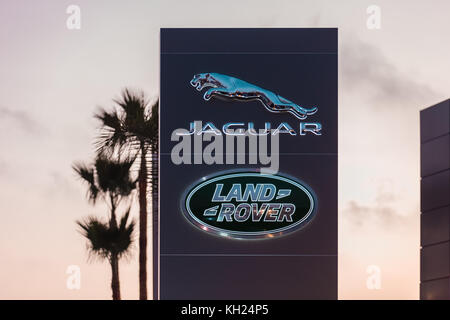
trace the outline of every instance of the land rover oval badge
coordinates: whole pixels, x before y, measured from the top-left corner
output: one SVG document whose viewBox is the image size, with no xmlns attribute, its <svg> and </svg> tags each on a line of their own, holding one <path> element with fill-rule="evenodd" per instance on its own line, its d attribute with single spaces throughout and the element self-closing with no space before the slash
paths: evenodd
<svg viewBox="0 0 450 320">
<path fill-rule="evenodd" d="M 187 192 L 183 205 L 186 218 L 196 226 L 204 231 L 225 237 L 239 239 L 256 239 L 271 238 L 289 233 L 299 229 L 312 219 L 315 211 L 315 200 L 312 192 L 303 184 L 290 178 L 280 175 L 267 175 L 255 172 L 239 172 L 219 175 L 206 179 L 195 185 Z"/>
</svg>

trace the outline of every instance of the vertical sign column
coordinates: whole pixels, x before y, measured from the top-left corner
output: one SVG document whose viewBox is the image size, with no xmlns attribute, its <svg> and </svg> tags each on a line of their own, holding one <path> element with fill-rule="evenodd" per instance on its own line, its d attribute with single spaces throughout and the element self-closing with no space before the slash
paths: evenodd
<svg viewBox="0 0 450 320">
<path fill-rule="evenodd" d="M 337 29 L 161 29 L 160 138 L 160 299 L 337 299 L 337 33 Z"/>
<path fill-rule="evenodd" d="M 420 293 L 421 299 L 450 299 L 450 99 L 422 111 L 420 117 L 421 133 L 421 251 L 421 288 Z"/>
</svg>

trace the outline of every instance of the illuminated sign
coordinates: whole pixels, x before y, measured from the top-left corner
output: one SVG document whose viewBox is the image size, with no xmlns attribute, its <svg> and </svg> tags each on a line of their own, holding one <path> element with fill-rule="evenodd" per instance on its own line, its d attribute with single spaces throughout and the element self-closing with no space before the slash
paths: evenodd
<svg viewBox="0 0 450 320">
<path fill-rule="evenodd" d="M 338 200 L 338 31 L 333 28 L 230 28 L 162 28 L 160 35 L 160 77 L 159 204 L 159 219 L 154 221 L 154 247 L 158 260 L 155 264 L 153 284 L 160 284 L 160 299 L 337 299 Z"/>
<path fill-rule="evenodd" d="M 296 131 L 288 122 L 281 122 L 278 126 L 274 126 L 269 122 L 264 122 L 264 128 L 255 128 L 255 124 L 252 122 L 245 123 L 241 122 L 231 122 L 225 123 L 222 127 L 222 131 L 212 122 L 208 122 L 203 125 L 201 121 L 192 121 L 189 125 L 189 129 L 182 132 L 177 132 L 176 135 L 192 135 L 196 134 L 199 135 L 211 133 L 218 135 L 224 134 L 227 135 L 244 135 L 247 133 L 251 135 L 267 135 L 288 134 L 293 136 L 298 135 Z M 321 135 L 321 123 L 311 123 L 299 122 L 299 135 L 304 136 L 308 133 L 316 135 Z"/>
<path fill-rule="evenodd" d="M 184 198 L 183 209 L 188 220 L 204 231 L 212 233 L 220 236 L 238 239 L 254 239 L 271 238 L 293 232 L 306 224 L 313 217 L 315 210 L 315 202 L 313 194 L 305 185 L 290 178 L 280 175 L 265 175 L 255 172 L 240 172 L 220 175 L 204 180 L 190 189 Z"/>
<path fill-rule="evenodd" d="M 257 100 L 261 102 L 268 111 L 276 113 L 283 113 L 287 112 L 292 114 L 299 119 L 303 120 L 308 116 L 316 113 L 319 108 L 315 107 L 308 109 L 304 108 L 282 97 L 275 93 L 234 77 L 217 73 L 199 73 L 194 76 L 190 83 L 199 91 L 200 91 L 206 87 L 212 87 L 204 93 L 204 99 L 208 101 L 214 96 L 220 98 L 247 101 Z"/>
</svg>

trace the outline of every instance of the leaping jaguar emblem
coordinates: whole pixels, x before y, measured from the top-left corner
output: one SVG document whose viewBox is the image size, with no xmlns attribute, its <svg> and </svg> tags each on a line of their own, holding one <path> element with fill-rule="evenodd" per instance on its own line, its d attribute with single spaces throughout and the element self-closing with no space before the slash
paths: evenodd
<svg viewBox="0 0 450 320">
<path fill-rule="evenodd" d="M 246 101 L 256 100 L 261 102 L 268 111 L 276 113 L 283 113 L 287 112 L 292 114 L 299 119 L 303 120 L 308 116 L 317 112 L 318 108 L 314 107 L 308 109 L 300 106 L 282 97 L 275 93 L 252 84 L 237 78 L 217 73 L 199 73 L 201 74 L 196 74 L 190 82 L 192 86 L 196 88 L 199 91 L 207 87 L 211 87 L 205 92 L 203 96 L 206 101 L 210 100 L 213 97 Z"/>
</svg>

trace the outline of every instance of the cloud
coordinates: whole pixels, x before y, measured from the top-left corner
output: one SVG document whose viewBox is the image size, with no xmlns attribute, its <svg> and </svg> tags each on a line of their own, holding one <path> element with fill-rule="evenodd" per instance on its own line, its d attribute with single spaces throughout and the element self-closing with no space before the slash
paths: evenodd
<svg viewBox="0 0 450 320">
<path fill-rule="evenodd" d="M 343 211 L 343 215 L 344 219 L 354 226 L 357 227 L 362 227 L 370 224 L 371 225 L 380 226 L 384 228 L 395 228 L 401 226 L 410 226 L 413 222 L 415 218 L 413 214 L 408 214 L 406 215 L 399 212 L 395 209 L 393 205 L 398 198 L 393 193 L 385 192 L 380 192 L 375 199 L 375 204 L 371 206 L 362 205 L 356 201 L 349 201 Z"/>
<path fill-rule="evenodd" d="M 344 43 L 340 52 L 342 77 L 342 85 L 347 89 L 354 92 L 359 92 L 369 95 L 371 100 L 375 101 L 377 105 L 383 104 L 387 107 L 391 107 L 394 105 L 400 106 L 423 105 L 430 101 L 436 100 L 440 97 L 432 88 L 425 84 L 400 71 L 389 58 L 385 56 L 379 48 L 356 39 L 349 43 Z"/>
<path fill-rule="evenodd" d="M 27 132 L 33 134 L 40 133 L 44 130 L 42 128 L 29 114 L 22 110 L 15 110 L 5 107 L 0 106 L 0 122 L 11 122 L 15 126 L 19 126 L 23 130 Z"/>
<path fill-rule="evenodd" d="M 386 206 L 378 206 L 374 207 L 364 206 L 355 201 L 350 201 L 347 206 L 344 212 L 345 217 L 349 219 L 351 223 L 357 226 L 362 226 L 368 222 L 391 226 L 398 223 L 400 219 L 401 220 L 399 215 L 395 211 L 392 207 Z"/>
</svg>

